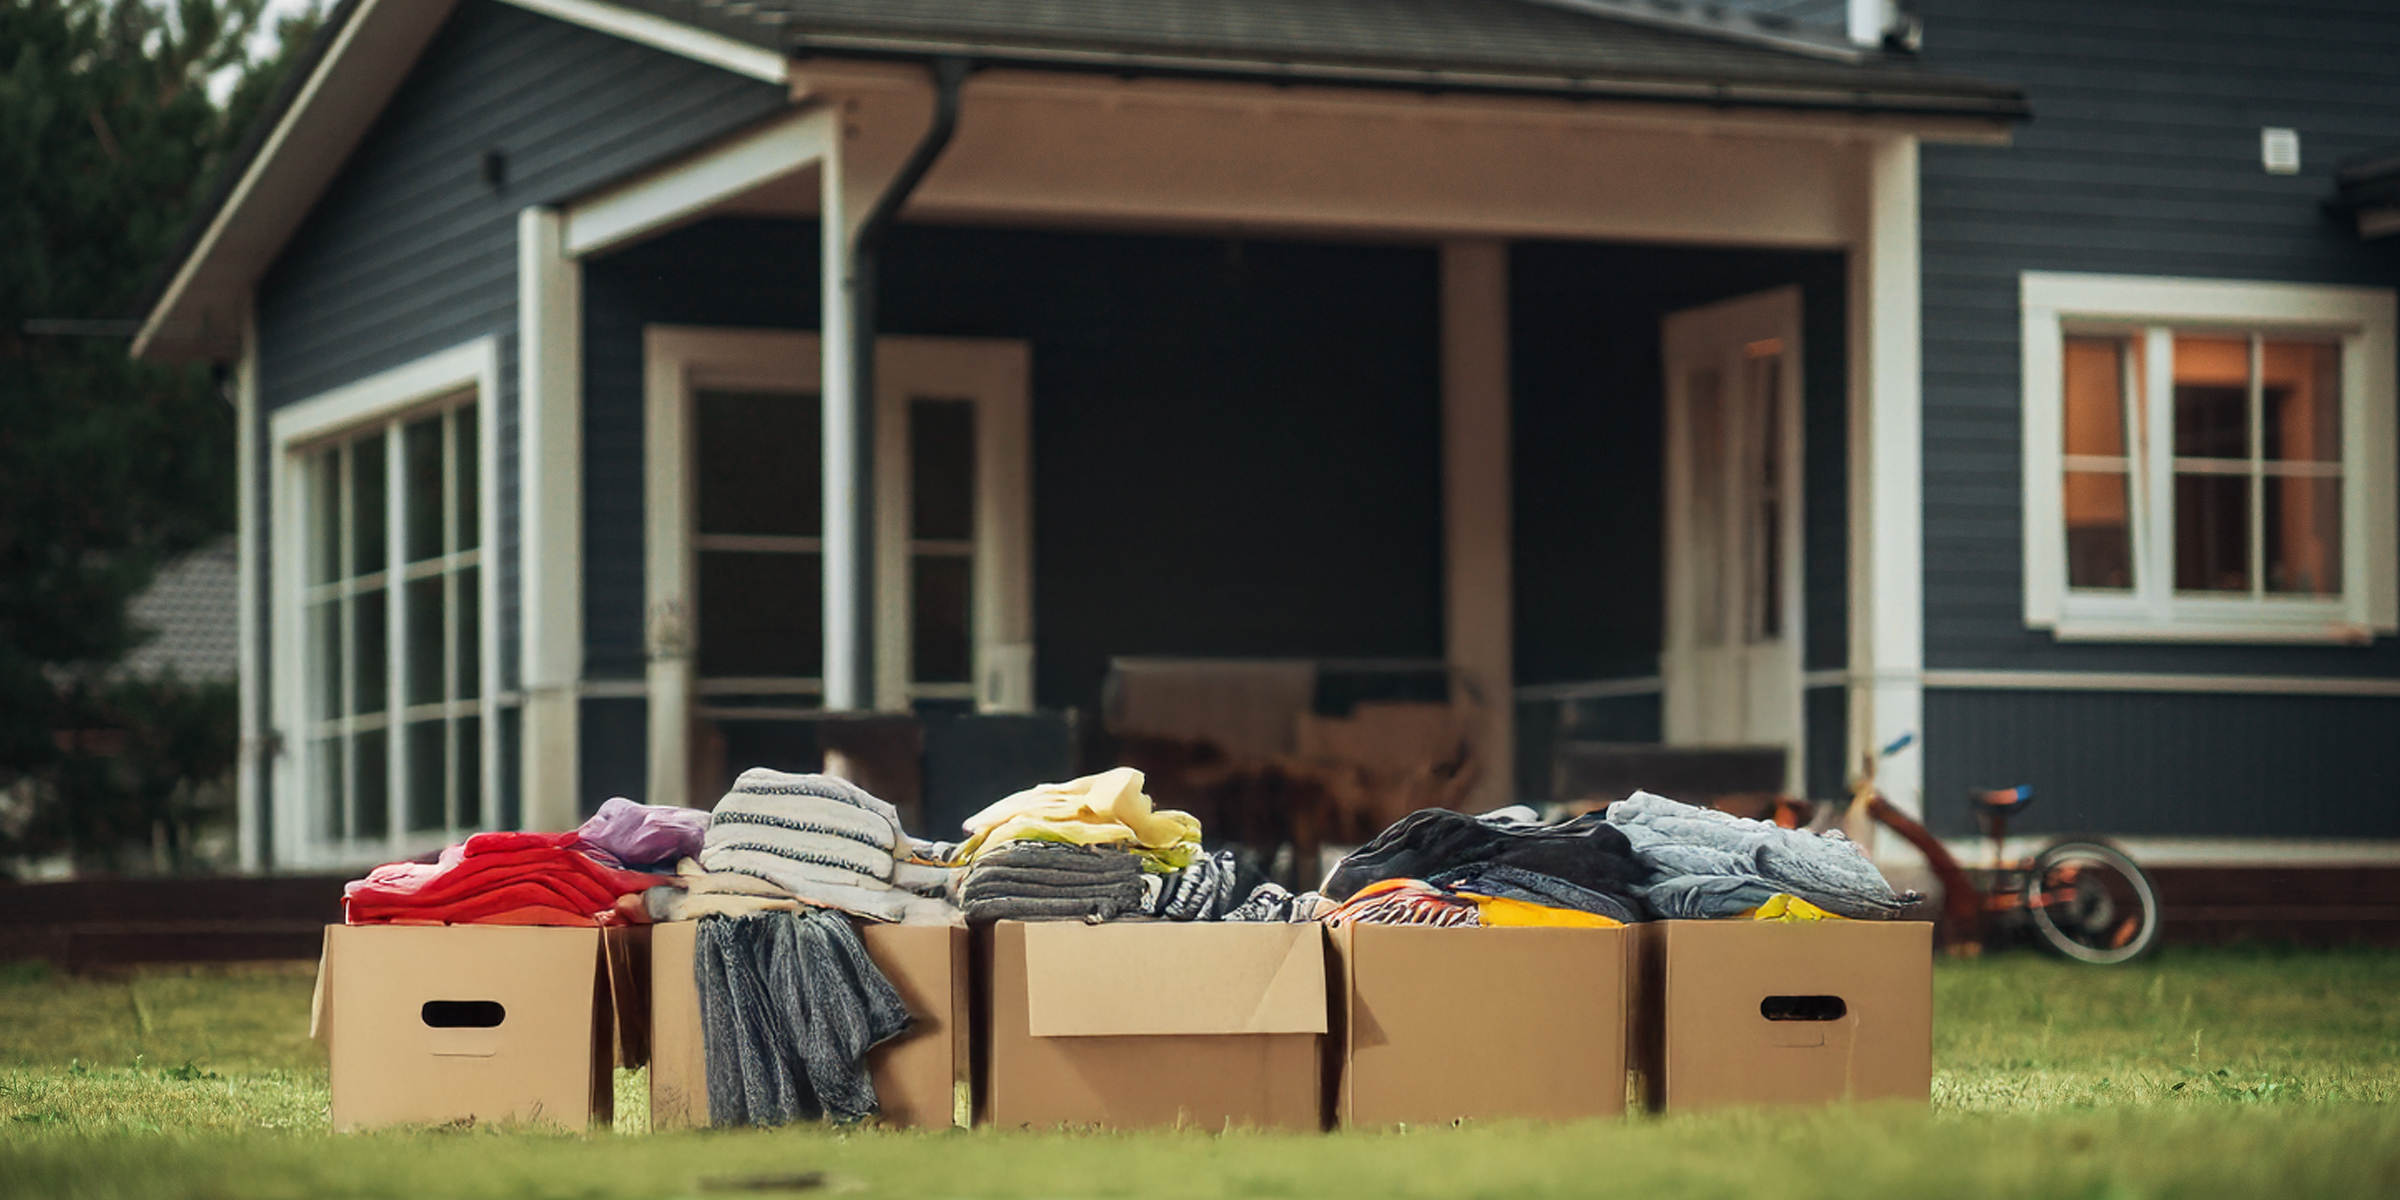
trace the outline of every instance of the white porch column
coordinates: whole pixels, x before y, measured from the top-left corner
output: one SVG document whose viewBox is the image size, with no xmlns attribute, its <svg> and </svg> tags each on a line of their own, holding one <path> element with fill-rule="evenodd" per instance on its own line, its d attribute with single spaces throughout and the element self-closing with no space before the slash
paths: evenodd
<svg viewBox="0 0 2400 1200">
<path fill-rule="evenodd" d="M 873 616 L 859 605 L 863 581 L 871 579 L 875 568 L 872 543 L 861 534 L 870 527 L 862 519 L 862 507 L 871 509 L 869 450 L 863 435 L 871 426 L 873 397 L 859 394 L 850 292 L 854 227 L 866 206 L 849 185 L 844 140 L 837 125 L 820 162 L 821 328 L 823 669 L 824 707 L 835 712 L 872 709 L 874 682 L 861 655 L 863 629 Z"/>
<path fill-rule="evenodd" d="M 1904 811 L 1921 817 L 1923 772 L 1922 403 L 1918 174 L 1918 141 L 1911 135 L 1870 142 L 1864 160 L 1864 225 L 1850 264 L 1852 338 L 1849 755 L 1846 771 L 1856 772 L 1862 755 L 1906 733 L 1919 734 L 1919 744 L 1880 765 L 1878 780 L 1886 797 Z"/>
<path fill-rule="evenodd" d="M 265 748 L 263 713 L 266 683 L 259 572 L 262 529 L 259 522 L 259 447 L 257 341 L 253 305 L 244 302 L 240 354 L 235 367 L 237 514 L 237 747 L 236 774 L 237 846 L 241 870 L 248 874 L 272 865 L 266 842 Z"/>
<path fill-rule="evenodd" d="M 1453 701 L 1478 700 L 1480 771 L 1470 801 L 1479 810 L 1515 802 L 1507 245 L 1495 239 L 1448 241 L 1442 246 L 1442 415 L 1446 658 L 1454 673 Z"/>
<path fill-rule="evenodd" d="M 520 682 L 526 698 L 521 715 L 521 828 L 564 831 L 579 821 L 578 691 L 583 665 L 582 600 L 582 476 L 579 265 L 564 250 L 564 220 L 557 210 L 529 206 L 519 214 L 519 298 Z"/>
</svg>

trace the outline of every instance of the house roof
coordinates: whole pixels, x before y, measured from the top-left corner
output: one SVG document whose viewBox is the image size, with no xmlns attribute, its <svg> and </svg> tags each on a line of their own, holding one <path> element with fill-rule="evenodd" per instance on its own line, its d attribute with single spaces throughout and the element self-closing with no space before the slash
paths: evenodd
<svg viewBox="0 0 2400 1200">
<path fill-rule="evenodd" d="M 966 55 L 986 63 L 1066 70 L 1677 103 L 2009 122 L 2029 115 L 2023 92 L 2014 86 L 1929 73 L 1905 55 L 1849 46 L 1823 18 L 1821 0 L 1317 0 L 502 0 L 515 5 L 672 49 L 761 78 L 780 79 L 784 56 L 899 57 Z M 136 357 L 226 360 L 239 349 L 239 302 L 311 208 L 458 0 L 341 0 L 266 106 L 142 302 Z"/>
<path fill-rule="evenodd" d="M 234 540 L 227 538 L 189 554 L 160 570 L 149 587 L 131 601 L 128 611 L 133 622 L 154 635 L 126 656 L 115 668 L 115 673 L 126 677 L 156 677 L 171 670 L 185 681 L 234 679 L 238 669 L 238 633 L 237 558 Z"/>
<path fill-rule="evenodd" d="M 1666 5 L 1640 0 L 762 0 L 752 3 L 713 3 L 709 0 L 620 0 L 621 4 L 760 46 L 801 54 L 920 56 L 947 52 L 1024 65 L 1273 77 L 1277 80 L 1515 91 L 1911 114 L 2022 118 L 2028 111 L 2021 88 L 1925 72 L 1908 56 L 1854 48 L 1824 27 L 1761 6 Z"/>
</svg>

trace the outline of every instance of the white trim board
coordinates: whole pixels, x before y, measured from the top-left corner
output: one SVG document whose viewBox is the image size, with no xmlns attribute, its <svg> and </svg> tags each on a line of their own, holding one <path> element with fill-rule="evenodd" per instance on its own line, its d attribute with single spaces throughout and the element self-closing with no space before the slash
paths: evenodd
<svg viewBox="0 0 2400 1200">
<path fill-rule="evenodd" d="M 528 206 L 519 217 L 519 357 L 520 682 L 529 695 L 520 730 L 520 817 L 523 827 L 540 831 L 570 828 L 579 821 L 578 718 L 574 686 L 583 668 L 583 453 L 582 444 L 580 266 L 561 249 L 563 221 L 556 209 Z"/>
<path fill-rule="evenodd" d="M 827 160 L 838 151 L 840 113 L 823 106 L 806 111 L 787 114 L 669 165 L 572 203 L 563 210 L 563 253 L 578 259 L 664 230 L 740 194 Z"/>
<path fill-rule="evenodd" d="M 519 8 L 624 39 L 771 83 L 787 83 L 790 64 L 784 55 L 693 26 L 593 0 L 501 0 Z"/>
<path fill-rule="evenodd" d="M 469 387 L 479 388 L 482 401 L 497 405 L 499 376 L 497 339 L 487 335 L 276 410 L 270 418 L 270 441 L 279 456 L 293 445 L 336 432 Z"/>
<path fill-rule="evenodd" d="M 2106 838 L 2144 867 L 2400 865 L 2400 840 L 2374 839 L 2346 839 L 2254 838 L 2203 836 L 2136 836 Z M 1989 862 L 1990 841 L 1980 838 L 1942 838 L 1942 843 L 1961 864 L 1973 869 Z M 2004 858 L 2030 857 L 2063 835 L 2010 836 L 2003 844 Z M 1888 856 L 1894 864 L 1915 860 L 1914 851 L 1903 848 Z"/>
</svg>

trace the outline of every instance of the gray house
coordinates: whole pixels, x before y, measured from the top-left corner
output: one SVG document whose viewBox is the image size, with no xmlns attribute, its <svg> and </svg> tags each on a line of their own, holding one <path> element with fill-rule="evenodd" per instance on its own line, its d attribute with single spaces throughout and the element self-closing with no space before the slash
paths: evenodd
<svg viewBox="0 0 2400 1200">
<path fill-rule="evenodd" d="M 490 827 L 561 828 L 610 793 L 693 803 L 701 768 L 831 713 L 1013 714 L 1094 708 L 1115 660 L 1430 661 L 1479 697 L 1483 800 L 1546 796 L 1560 739 L 1779 747 L 1792 789 L 1835 795 L 1863 749 L 1915 731 L 1921 746 L 1885 764 L 1886 791 L 1955 834 L 1962 786 L 2030 781 L 2051 797 L 2036 817 L 2198 856 L 2380 855 L 2400 756 L 2392 250 L 2334 200 L 2332 158 L 2391 138 L 2400 92 L 2383 71 L 2400 18 L 2282 14 L 2271 7 L 1930 5 L 1905 18 L 1875 0 L 1681 10 L 1641 0 L 778 1 L 346 0 L 166 276 L 135 354 L 233 363 L 241 386 L 244 861 L 264 869 L 376 861 Z"/>
</svg>

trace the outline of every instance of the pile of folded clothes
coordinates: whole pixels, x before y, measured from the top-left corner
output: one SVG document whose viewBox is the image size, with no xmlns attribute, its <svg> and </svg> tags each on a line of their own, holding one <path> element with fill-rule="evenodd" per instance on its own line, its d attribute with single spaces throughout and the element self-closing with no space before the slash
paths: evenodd
<svg viewBox="0 0 2400 1200">
<path fill-rule="evenodd" d="M 1896 918 L 1923 900 L 1916 892 L 1894 891 L 1859 845 L 1841 835 L 1786 828 L 1639 792 L 1605 811 L 1541 825 L 1529 809 L 1515 808 L 1474 816 L 1434 808 L 1411 814 L 1335 865 L 1318 893 L 1291 896 L 1270 885 L 1256 889 L 1226 920 L 1320 920 L 1333 925 L 1360 923 L 1462 926 L 1622 924 L 1655 919 L 1744 919 L 1786 921 Z"/>
<path fill-rule="evenodd" d="M 1605 819 L 1623 834 L 1651 875 L 1640 888 L 1643 903 L 1660 919 L 1727 918 L 1804 919 L 1808 908 L 1852 919 L 1891 919 L 1923 900 L 1917 892 L 1895 892 L 1861 846 L 1836 831 L 1811 832 L 1688 805 L 1643 791 L 1608 807 Z M 1797 917 L 1791 899 L 1803 904 Z"/>
<path fill-rule="evenodd" d="M 646 921 L 645 892 L 661 883 L 661 876 L 605 862 L 582 847 L 578 833 L 493 832 L 474 835 L 448 848 L 432 863 L 405 862 L 383 865 L 344 886 L 345 921 L 350 924 L 469 924 L 581 926 Z"/>
<path fill-rule="evenodd" d="M 713 811 L 698 862 L 700 874 L 745 877 L 771 886 L 807 905 L 834 908 L 879 921 L 942 924 L 957 915 L 946 896 L 953 882 L 954 868 L 925 856 L 930 846 L 904 832 L 896 808 L 849 782 L 831 775 L 787 773 L 757 767 L 743 772 Z"/>
<path fill-rule="evenodd" d="M 1242 868 L 1231 853 L 1205 854 L 1200 850 L 1200 823 L 1186 813 L 1155 808 L 1139 770 L 1121 768 L 1063 783 L 1046 784 L 1006 797 L 964 822 L 969 838 L 956 848 L 954 861 L 962 865 L 956 895 L 969 920 L 1040 919 L 1109 920 L 1132 915 L 1178 920 L 1221 920 L 1261 877 Z"/>
</svg>

